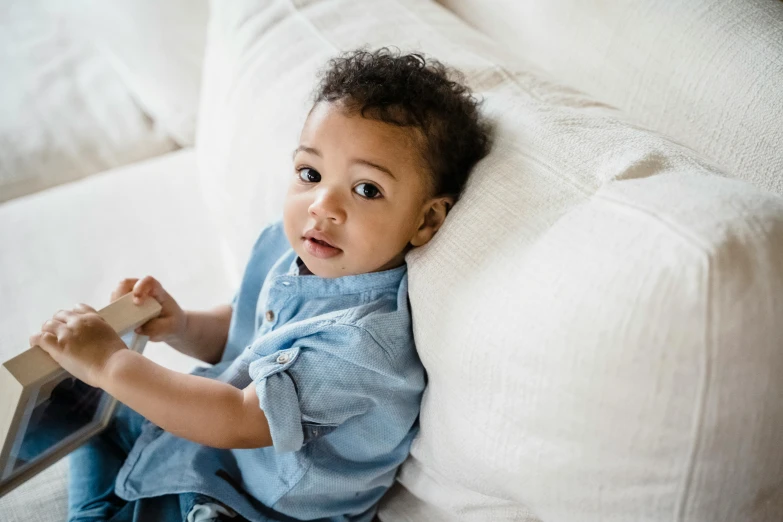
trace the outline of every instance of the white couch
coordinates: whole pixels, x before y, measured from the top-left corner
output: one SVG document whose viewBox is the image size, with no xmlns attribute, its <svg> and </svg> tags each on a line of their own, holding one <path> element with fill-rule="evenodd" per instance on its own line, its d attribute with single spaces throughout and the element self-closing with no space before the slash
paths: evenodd
<svg viewBox="0 0 783 522">
<path fill-rule="evenodd" d="M 1 355 L 6 358 L 24 349 L 28 334 L 57 309 L 82 301 L 101 306 L 121 276 L 156 274 L 185 307 L 206 307 L 229 298 L 259 227 L 278 216 L 291 158 L 317 69 L 335 52 L 363 45 L 420 49 L 462 69 L 497 127 L 495 150 L 477 168 L 464 195 L 434 242 L 409 256 L 414 332 L 429 378 L 421 413 L 421 431 L 392 491 L 384 498 L 378 515 L 382 521 L 590 521 L 775 522 L 783 520 L 783 200 L 779 121 L 783 121 L 782 66 L 783 3 L 754 1 L 729 9 L 716 0 L 699 0 L 686 7 L 648 0 L 612 7 L 603 2 L 444 0 L 444 4 L 484 31 L 479 33 L 439 4 L 412 0 L 244 0 L 211 4 L 195 147 L 0 204 Z M 63 520 L 66 468 L 62 462 L 0 501 L 1 521 Z M 164 364 L 187 371 L 195 363 L 166 347 L 152 344 L 147 354 Z"/>
<path fill-rule="evenodd" d="M 96 0 L 75 0 L 65 3 L 54 0 L 7 0 L 0 9 L 0 68 L 3 88 L 0 98 L 0 203 L 85 177 L 110 168 L 156 156 L 184 147 L 192 146 L 207 17 L 206 0 L 168 0 L 162 3 L 151 0 L 123 0 L 112 3 L 112 8 Z"/>
</svg>

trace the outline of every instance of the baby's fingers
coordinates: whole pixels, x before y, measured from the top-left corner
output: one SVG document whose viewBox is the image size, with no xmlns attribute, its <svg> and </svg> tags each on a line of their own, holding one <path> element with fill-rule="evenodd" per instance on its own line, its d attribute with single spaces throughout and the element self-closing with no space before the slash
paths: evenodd
<svg viewBox="0 0 783 522">
<path fill-rule="evenodd" d="M 42 331 L 30 336 L 29 341 L 31 346 L 38 346 L 51 355 L 59 353 L 60 349 L 57 336 L 49 331 Z"/>
<path fill-rule="evenodd" d="M 145 277 L 137 281 L 133 288 L 134 302 L 136 304 L 141 304 L 146 296 L 154 297 L 159 303 L 161 303 L 170 298 L 158 280 L 150 276 L 145 276 Z"/>
<path fill-rule="evenodd" d="M 113 302 L 114 301 L 125 295 L 133 290 L 134 286 L 138 280 L 138 278 L 127 278 L 120 281 L 120 282 L 115 290 L 112 292 L 110 300 Z"/>
<path fill-rule="evenodd" d="M 149 337 L 151 341 L 158 341 L 162 340 L 171 333 L 173 320 L 165 317 L 164 319 L 153 319 L 141 326 L 135 329 L 135 333 Z"/>
</svg>

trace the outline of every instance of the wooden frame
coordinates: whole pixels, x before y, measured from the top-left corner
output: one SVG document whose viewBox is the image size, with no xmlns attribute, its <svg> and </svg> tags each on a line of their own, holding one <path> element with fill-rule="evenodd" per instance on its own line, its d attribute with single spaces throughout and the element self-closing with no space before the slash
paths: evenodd
<svg viewBox="0 0 783 522">
<path fill-rule="evenodd" d="M 116 399 L 99 389 L 90 387 L 63 370 L 41 347 L 35 346 L 0 365 L 0 498 L 4 495 L 50 466 L 100 432 L 108 425 L 117 403 Z M 134 305 L 131 294 L 127 294 L 98 312 L 124 340 L 128 348 L 141 352 L 148 338 L 134 333 L 135 328 L 160 314 L 160 304 L 153 299 L 148 299 L 141 305 Z"/>
</svg>

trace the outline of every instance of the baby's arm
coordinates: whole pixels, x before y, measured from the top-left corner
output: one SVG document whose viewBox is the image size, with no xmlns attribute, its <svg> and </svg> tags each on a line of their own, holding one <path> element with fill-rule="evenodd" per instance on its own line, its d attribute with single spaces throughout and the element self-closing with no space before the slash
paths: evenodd
<svg viewBox="0 0 783 522">
<path fill-rule="evenodd" d="M 198 376 L 179 373 L 160 366 L 135 351 L 129 350 L 110 324 L 88 305 L 79 304 L 72 310 L 61 310 L 43 325 L 41 332 L 33 334 L 30 338 L 31 345 L 40 347 L 68 372 L 91 386 L 101 388 L 160 427 L 176 435 L 201 444 L 221 448 L 250 448 L 268 446 L 272 443 L 268 423 L 256 397 L 254 384 L 242 391 L 226 383 Z"/>
<path fill-rule="evenodd" d="M 224 350 L 227 339 L 229 327 L 233 310 L 230 305 L 224 304 L 207 311 L 185 311 L 186 326 L 182 334 L 176 338 L 169 340 L 170 345 L 181 352 L 210 364 L 219 362 Z"/>
<path fill-rule="evenodd" d="M 163 429 L 183 438 L 208 446 L 219 448 L 253 448 L 273 445 L 266 416 L 260 408 L 253 384 L 242 390 L 225 383 L 202 377 L 171 371 L 130 350 L 121 350 L 114 353 L 107 362 L 99 384 L 107 392 Z"/>
<path fill-rule="evenodd" d="M 150 340 L 165 342 L 179 351 L 185 354 L 211 364 L 217 363 L 221 358 L 227 339 L 232 313 L 231 305 L 221 305 L 208 311 L 184 311 L 155 278 L 148 276 L 141 279 L 130 278 L 121 281 L 111 296 L 113 301 L 130 292 L 134 294 L 134 302 L 138 304 L 145 299 L 150 297 L 156 299 L 161 305 L 162 310 L 159 317 L 150 321 L 137 329 L 137 333 L 149 336 Z"/>
</svg>

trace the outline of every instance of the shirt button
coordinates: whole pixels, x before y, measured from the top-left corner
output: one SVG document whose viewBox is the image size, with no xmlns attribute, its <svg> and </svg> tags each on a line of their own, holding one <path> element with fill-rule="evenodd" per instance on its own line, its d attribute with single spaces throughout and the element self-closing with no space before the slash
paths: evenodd
<svg viewBox="0 0 783 522">
<path fill-rule="evenodd" d="M 290 357 L 288 353 L 282 353 L 277 357 L 276 362 L 280 364 L 284 364 L 288 362 L 290 359 Z"/>
<path fill-rule="evenodd" d="M 272 322 L 274 320 L 275 316 L 274 312 L 271 310 L 267 310 L 265 314 L 265 317 L 268 322 Z"/>
</svg>

